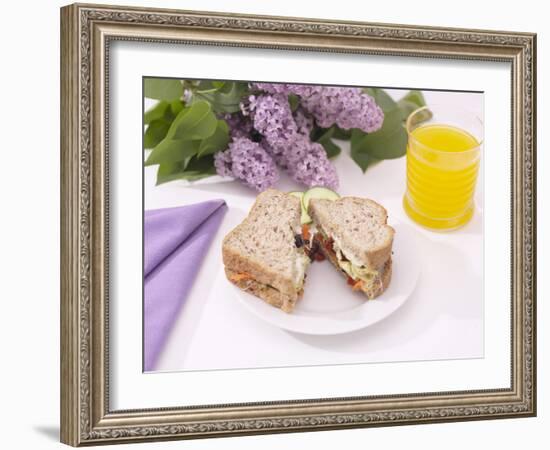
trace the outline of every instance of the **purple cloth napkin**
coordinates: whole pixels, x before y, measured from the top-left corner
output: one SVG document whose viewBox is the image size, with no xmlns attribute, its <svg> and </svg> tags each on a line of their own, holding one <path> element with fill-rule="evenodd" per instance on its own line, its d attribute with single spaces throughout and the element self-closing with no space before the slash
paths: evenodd
<svg viewBox="0 0 550 450">
<path fill-rule="evenodd" d="M 159 355 L 179 310 L 191 287 L 210 244 L 220 225 L 227 208 L 223 200 L 214 200 L 181 207 L 145 211 L 144 226 L 144 371 L 153 371 Z"/>
</svg>

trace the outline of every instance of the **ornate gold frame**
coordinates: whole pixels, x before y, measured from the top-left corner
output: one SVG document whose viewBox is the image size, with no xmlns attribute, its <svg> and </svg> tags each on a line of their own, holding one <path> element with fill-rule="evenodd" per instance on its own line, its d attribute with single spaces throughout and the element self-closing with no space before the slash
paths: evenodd
<svg viewBox="0 0 550 450">
<path fill-rule="evenodd" d="M 74 446 L 152 440 L 207 437 L 480 419 L 531 416 L 536 414 L 536 341 L 535 337 L 536 261 L 536 188 L 535 131 L 536 39 L 535 34 L 305 19 L 74 4 L 61 9 L 61 423 L 61 441 Z M 512 383 L 509 389 L 311 400 L 149 410 L 113 411 L 109 410 L 108 371 L 108 183 L 107 68 L 109 44 L 113 40 L 128 40 L 209 44 L 214 45 L 357 53 L 509 62 L 512 68 L 512 206 L 512 296 L 511 300 L 512 322 Z"/>
</svg>

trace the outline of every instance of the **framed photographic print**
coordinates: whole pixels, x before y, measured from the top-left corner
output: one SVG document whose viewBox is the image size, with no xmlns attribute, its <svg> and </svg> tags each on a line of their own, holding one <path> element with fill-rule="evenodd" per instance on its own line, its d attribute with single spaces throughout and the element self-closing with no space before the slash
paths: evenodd
<svg viewBox="0 0 550 450">
<path fill-rule="evenodd" d="M 74 446 L 99 444 L 530 416 L 536 415 L 536 108 L 536 35 L 528 33 L 457 29 L 76 4 L 61 8 L 61 128 L 62 224 L 61 273 L 61 441 Z"/>
</svg>

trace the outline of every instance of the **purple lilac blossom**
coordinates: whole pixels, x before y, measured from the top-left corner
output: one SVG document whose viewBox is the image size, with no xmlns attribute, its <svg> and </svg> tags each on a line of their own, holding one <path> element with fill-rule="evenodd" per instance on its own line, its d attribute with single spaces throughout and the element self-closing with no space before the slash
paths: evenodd
<svg viewBox="0 0 550 450">
<path fill-rule="evenodd" d="M 324 88 L 307 97 L 301 97 L 301 105 L 314 116 L 318 125 L 323 128 L 327 128 L 335 124 L 344 129 L 358 128 L 365 132 L 370 133 L 376 131 L 382 126 L 384 115 L 380 107 L 375 103 L 374 99 L 359 88 L 322 87 Z"/>
<path fill-rule="evenodd" d="M 249 110 L 253 120 L 253 125 L 256 130 L 263 135 L 271 146 L 276 146 L 289 140 L 297 131 L 297 129 L 287 97 L 280 94 L 268 95 L 250 96 L 249 101 Z"/>
<path fill-rule="evenodd" d="M 263 135 L 262 146 L 273 158 L 278 165 L 288 170 L 289 174 L 298 182 L 310 186 L 323 186 L 336 188 L 338 184 L 336 172 L 321 145 L 310 142 L 308 129 L 313 125 L 302 111 L 298 114 L 300 127 L 296 122 L 291 110 L 287 97 L 281 94 L 250 96 L 249 110 L 254 124 L 254 128 Z"/>
<path fill-rule="evenodd" d="M 313 117 L 304 111 L 300 106 L 293 114 L 297 127 L 297 132 L 302 135 L 306 136 L 310 136 L 311 131 L 313 130 L 314 122 Z"/>
<path fill-rule="evenodd" d="M 277 164 L 283 168 L 288 168 L 288 163 L 286 157 L 287 150 L 298 132 L 298 128 L 294 118 L 286 95 L 278 94 L 271 95 L 249 96 L 249 109 L 255 129 L 263 136 L 261 143 L 263 147 L 275 160 Z"/>
<path fill-rule="evenodd" d="M 269 154 L 258 144 L 246 138 L 235 138 L 226 151 L 216 153 L 215 158 L 215 166 L 219 175 L 226 176 L 231 175 L 239 179 L 249 186 L 259 191 L 263 191 L 273 186 L 278 180 L 279 174 L 275 163 Z"/>
<path fill-rule="evenodd" d="M 260 144 L 272 158 L 273 158 L 277 165 L 284 169 L 288 169 L 287 152 L 288 146 L 289 148 L 288 142 L 292 142 L 290 140 L 280 144 L 272 146 L 264 137 L 260 142 Z"/>
<path fill-rule="evenodd" d="M 223 114 L 221 118 L 225 120 L 229 128 L 232 139 L 235 139 L 243 137 L 249 137 L 253 129 L 251 121 L 241 113 L 235 113 L 231 114 L 227 113 L 228 114 Z"/>
<path fill-rule="evenodd" d="M 315 117 L 317 124 L 323 128 L 328 128 L 335 124 L 344 129 L 358 128 L 368 133 L 373 132 L 381 128 L 384 116 L 382 110 L 371 96 L 363 92 L 361 88 L 334 87 L 326 86 L 261 83 L 256 83 L 251 86 L 269 93 L 285 94 L 287 95 L 291 93 L 300 96 L 302 107 Z"/>
<path fill-rule="evenodd" d="M 284 146 L 274 150 L 264 139 L 261 144 L 277 163 L 280 167 L 285 168 L 291 177 L 297 182 L 309 187 L 318 186 L 322 186 L 334 189 L 338 188 L 339 182 L 337 174 L 324 149 L 320 144 L 310 141 L 308 137 L 296 133 L 293 139 Z"/>
<path fill-rule="evenodd" d="M 249 101 L 249 109 L 252 119 L 254 128 L 263 136 L 262 145 L 275 160 L 277 164 L 283 168 L 287 168 L 288 166 L 285 155 L 287 148 L 294 138 L 297 133 L 297 126 L 295 121 L 286 95 L 278 94 L 269 95 L 250 96 Z"/>
<path fill-rule="evenodd" d="M 251 88 L 263 91 L 272 94 L 289 94 L 288 84 L 282 83 L 251 83 L 250 86 Z"/>
<path fill-rule="evenodd" d="M 277 83 L 251 83 L 251 88 L 263 91 L 267 93 L 274 94 L 294 94 L 299 96 L 303 96 L 307 97 L 317 92 L 323 88 L 322 86 L 312 85 L 295 84 Z"/>
<path fill-rule="evenodd" d="M 290 93 L 297 95 L 303 98 L 307 98 L 322 92 L 325 87 L 317 85 L 309 85 L 297 84 L 295 85 L 288 85 L 289 94 Z"/>
<path fill-rule="evenodd" d="M 233 176 L 232 167 L 232 162 L 231 153 L 229 149 L 223 151 L 219 151 L 214 154 L 214 165 L 216 169 L 217 174 L 223 177 L 229 177 Z"/>
<path fill-rule="evenodd" d="M 287 160 L 289 174 L 291 175 L 294 180 L 309 187 L 318 186 L 322 186 L 334 189 L 338 189 L 338 177 L 335 169 L 321 144 L 310 141 L 307 136 L 297 135 L 295 139 L 289 147 L 285 155 Z"/>
</svg>

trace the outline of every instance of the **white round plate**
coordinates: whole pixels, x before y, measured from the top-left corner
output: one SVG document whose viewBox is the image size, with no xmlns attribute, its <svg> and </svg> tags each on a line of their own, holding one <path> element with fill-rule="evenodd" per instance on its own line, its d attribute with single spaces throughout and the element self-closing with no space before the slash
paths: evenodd
<svg viewBox="0 0 550 450">
<path fill-rule="evenodd" d="M 272 306 L 260 299 L 239 289 L 231 284 L 232 290 L 239 302 L 261 319 L 280 328 L 298 333 L 316 335 L 330 335 L 346 333 L 367 327 L 387 317 L 403 305 L 413 291 L 420 273 L 420 263 L 416 243 L 416 231 L 404 223 L 400 222 L 391 224 L 396 231 L 393 246 L 393 255 L 392 278 L 388 289 L 380 296 L 372 300 L 367 300 L 364 294 L 352 291 L 345 279 L 329 261 L 313 262 L 308 269 L 303 298 L 298 301 L 294 311 L 290 314 Z"/>
</svg>

